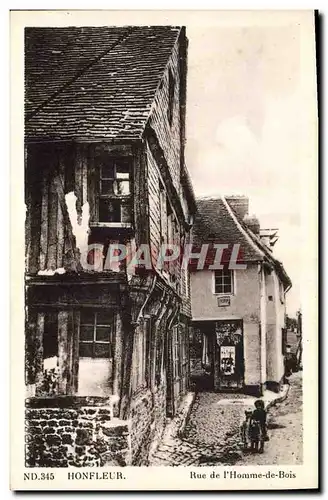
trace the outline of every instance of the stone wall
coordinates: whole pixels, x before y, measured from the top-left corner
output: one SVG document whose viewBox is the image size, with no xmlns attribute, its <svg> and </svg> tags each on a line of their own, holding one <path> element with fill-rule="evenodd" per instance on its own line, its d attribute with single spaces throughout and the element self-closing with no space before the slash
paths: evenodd
<svg viewBox="0 0 328 500">
<path fill-rule="evenodd" d="M 147 389 L 133 398 L 131 408 L 131 439 L 132 465 L 148 465 L 148 457 L 152 447 L 156 446 L 163 432 L 166 420 L 166 393 L 165 386 L 161 385 L 152 393 Z"/>
<path fill-rule="evenodd" d="M 26 401 L 26 428 L 25 433 L 26 439 L 25 458 L 27 467 L 66 467 L 101 466 L 110 465 L 123 466 L 129 464 L 131 460 L 131 451 L 129 431 L 129 423 L 113 417 L 113 406 L 107 402 L 103 404 L 92 401 L 77 401 L 72 398 L 60 401 L 56 399 L 43 400 L 35 398 Z"/>
<path fill-rule="evenodd" d="M 129 420 L 121 420 L 113 416 L 113 405 L 95 401 L 102 398 L 31 398 L 26 400 L 25 421 L 25 438 L 26 442 L 25 455 L 26 467 L 69 467 L 104 466 L 148 465 L 148 457 L 152 448 L 156 446 L 162 435 L 166 421 L 166 388 L 164 384 L 156 387 L 153 392 L 147 389 L 135 395 L 132 399 Z"/>
</svg>

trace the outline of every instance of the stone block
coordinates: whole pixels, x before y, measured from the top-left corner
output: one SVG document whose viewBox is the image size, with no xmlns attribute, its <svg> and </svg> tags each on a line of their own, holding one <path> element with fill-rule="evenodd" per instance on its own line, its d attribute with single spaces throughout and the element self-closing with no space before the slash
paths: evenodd
<svg viewBox="0 0 328 500">
<path fill-rule="evenodd" d="M 50 446 L 57 446 L 61 444 L 61 438 L 59 436 L 51 434 L 49 434 L 50 435 L 47 435 L 45 442 Z"/>
<path fill-rule="evenodd" d="M 55 434 L 56 432 L 56 430 L 52 427 L 47 426 L 47 428 L 46 426 L 43 430 L 43 433 L 47 435 L 48 434 Z"/>
<path fill-rule="evenodd" d="M 80 428 L 76 430 L 76 444 L 79 445 L 83 445 L 88 444 L 92 442 L 92 432 L 90 429 Z"/>
<path fill-rule="evenodd" d="M 100 415 L 107 414 L 111 414 L 112 412 L 112 408 L 99 408 L 98 410 L 98 414 Z"/>
<path fill-rule="evenodd" d="M 37 426 L 27 426 L 27 432 L 29 432 L 33 435 L 38 435 L 42 434 L 43 430 L 41 427 Z"/>
<path fill-rule="evenodd" d="M 67 419 L 71 420 L 77 418 L 78 414 L 79 413 L 75 410 L 68 410 L 70 411 L 65 411 L 60 413 L 61 418 L 63 419 Z"/>
<path fill-rule="evenodd" d="M 108 412 L 108 414 L 102 414 L 97 417 L 97 422 L 107 422 L 112 420 L 111 416 Z"/>
<path fill-rule="evenodd" d="M 72 436 L 70 434 L 66 433 L 65 433 L 61 435 L 63 445 L 64 444 L 72 444 Z"/>
<path fill-rule="evenodd" d="M 53 419 L 48 421 L 48 425 L 52 427 L 58 427 L 58 421 Z"/>
<path fill-rule="evenodd" d="M 84 420 L 80 420 L 79 425 L 80 428 L 84 428 L 93 429 L 94 425 L 93 420 L 92 421 Z"/>
<path fill-rule="evenodd" d="M 107 426 L 109 427 L 103 426 L 102 429 L 104 435 L 109 437 L 116 436 L 121 436 L 123 432 L 128 432 L 128 429 L 126 425 L 120 425 L 116 426 Z"/>
<path fill-rule="evenodd" d="M 83 413 L 81 414 L 94 415 L 98 412 L 96 411 L 98 410 L 90 408 L 89 409 L 85 409 L 81 412 Z"/>
<path fill-rule="evenodd" d="M 77 455 L 80 456 L 84 455 L 85 454 L 86 448 L 83 446 L 76 446 L 75 450 Z"/>
<path fill-rule="evenodd" d="M 59 426 L 62 427 L 68 426 L 71 425 L 71 420 L 59 420 Z"/>
<path fill-rule="evenodd" d="M 112 452 L 116 452 L 121 450 L 127 448 L 128 444 L 126 439 L 122 438 L 123 439 L 116 438 L 109 441 L 108 442 L 108 449 Z"/>
<path fill-rule="evenodd" d="M 101 457 L 101 461 L 103 466 L 116 466 L 122 467 L 128 465 L 127 460 L 128 454 L 128 450 L 126 450 L 119 453 L 114 453 L 108 452 L 102 455 Z"/>
</svg>

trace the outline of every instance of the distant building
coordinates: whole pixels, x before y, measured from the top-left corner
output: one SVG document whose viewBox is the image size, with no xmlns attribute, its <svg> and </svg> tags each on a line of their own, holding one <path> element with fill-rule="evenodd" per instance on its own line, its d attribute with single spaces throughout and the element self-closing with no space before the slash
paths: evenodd
<svg viewBox="0 0 328 500">
<path fill-rule="evenodd" d="M 264 230 L 262 239 L 258 220 L 248 214 L 248 199 L 244 196 L 197 200 L 198 209 L 193 230 L 193 241 L 195 249 L 209 243 L 209 256 L 204 269 L 198 269 L 194 265 L 191 270 L 191 293 L 194 340 L 192 350 L 195 353 L 201 339 L 202 347 L 200 364 L 205 371 L 209 386 L 218 391 L 235 390 L 260 395 L 265 387 L 275 390 L 279 389 L 284 374 L 285 312 L 285 295 L 291 286 L 291 282 L 281 263 L 274 258 L 270 245 L 277 240 L 276 231 Z M 210 256 L 215 244 L 228 245 L 222 252 L 222 269 L 213 269 L 215 253 Z M 238 248 L 236 263 L 245 267 L 237 269 L 231 267 L 232 254 Z"/>
<path fill-rule="evenodd" d="M 188 272 L 172 261 L 167 268 L 157 269 L 155 263 L 162 243 L 173 243 L 179 247 L 189 241 L 191 217 L 195 210 L 195 200 L 184 161 L 187 53 L 187 40 L 184 28 L 163 26 L 113 27 L 25 28 L 25 81 L 26 207 L 26 391 L 26 465 L 31 466 L 69 466 L 146 464 L 151 444 L 160 438 L 167 418 L 176 414 L 181 398 L 187 391 L 189 375 L 189 332 L 191 316 Z M 109 246 L 123 244 L 131 254 L 143 244 L 150 248 L 152 266 L 138 266 L 129 272 L 125 260 L 115 269 L 94 265 L 106 261 Z M 98 246 L 89 252 L 90 245 Z"/>
</svg>

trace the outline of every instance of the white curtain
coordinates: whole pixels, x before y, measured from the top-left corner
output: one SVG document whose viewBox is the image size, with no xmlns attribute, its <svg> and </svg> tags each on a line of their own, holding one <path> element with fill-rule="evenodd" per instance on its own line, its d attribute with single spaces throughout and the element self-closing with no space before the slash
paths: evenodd
<svg viewBox="0 0 328 500">
<path fill-rule="evenodd" d="M 202 365 L 204 366 L 209 364 L 209 360 L 208 343 L 208 336 L 203 334 L 203 338 L 202 355 Z"/>
</svg>

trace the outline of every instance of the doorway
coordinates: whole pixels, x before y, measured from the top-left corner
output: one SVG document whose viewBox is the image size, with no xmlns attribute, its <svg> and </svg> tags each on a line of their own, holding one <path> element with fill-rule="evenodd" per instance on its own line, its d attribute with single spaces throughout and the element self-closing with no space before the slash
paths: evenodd
<svg viewBox="0 0 328 500">
<path fill-rule="evenodd" d="M 214 337 L 215 322 L 211 321 L 206 321 L 193 324 L 190 340 L 190 345 L 189 349 L 190 353 L 190 376 L 191 388 L 197 392 L 212 392 L 214 389 L 214 351 L 213 353 L 214 343 L 213 339 Z"/>
<path fill-rule="evenodd" d="M 228 391 L 230 390 L 237 391 L 242 389 L 244 385 L 244 360 L 243 337 L 243 320 L 232 320 L 230 321 L 216 321 L 213 334 L 214 368 L 214 389 L 218 391 Z"/>
</svg>

